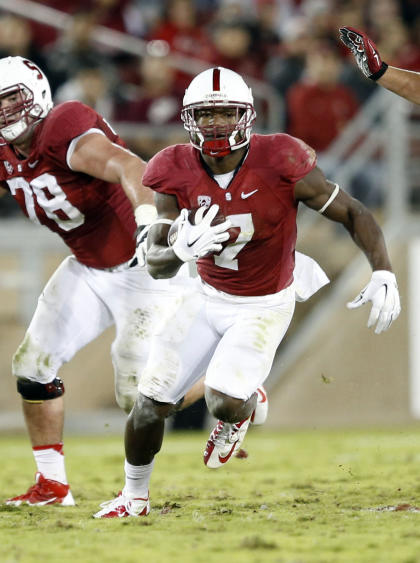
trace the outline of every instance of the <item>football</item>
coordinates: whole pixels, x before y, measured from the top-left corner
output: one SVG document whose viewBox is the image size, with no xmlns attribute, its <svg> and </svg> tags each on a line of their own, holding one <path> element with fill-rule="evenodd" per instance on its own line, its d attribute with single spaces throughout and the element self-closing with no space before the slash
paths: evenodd
<svg viewBox="0 0 420 563">
<path fill-rule="evenodd" d="M 168 234 L 167 238 L 169 247 L 175 243 L 178 235 L 178 231 L 180 224 L 180 217 L 177 217 L 171 225 Z M 238 236 L 240 232 L 240 227 L 231 227 L 228 231 L 230 235 L 229 239 L 226 242 L 222 243 L 223 247 L 224 247 L 233 242 Z M 211 224 L 213 226 L 224 222 L 226 219 L 225 215 L 219 210 L 217 214 L 212 221 Z M 188 218 L 191 224 L 195 224 L 195 216 L 200 207 L 196 207 L 189 210 L 188 214 Z M 207 208 L 203 216 L 205 216 L 208 210 Z"/>
</svg>

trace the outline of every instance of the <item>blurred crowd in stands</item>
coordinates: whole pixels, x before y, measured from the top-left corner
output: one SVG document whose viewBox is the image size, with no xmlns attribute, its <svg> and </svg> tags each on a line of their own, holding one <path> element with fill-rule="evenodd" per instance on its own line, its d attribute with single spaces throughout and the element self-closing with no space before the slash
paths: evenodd
<svg viewBox="0 0 420 563">
<path fill-rule="evenodd" d="M 361 76 L 348 53 L 338 38 L 338 29 L 342 24 L 362 28 L 374 39 L 384 60 L 393 65 L 412 70 L 420 70 L 420 0 L 73 0 L 46 0 L 37 3 L 72 15 L 63 31 L 4 11 L 0 12 L 0 56 L 15 55 L 25 56 L 39 64 L 49 77 L 56 103 L 71 99 L 78 99 L 93 107 L 115 125 L 132 149 L 147 159 L 169 143 L 186 141 L 179 117 L 183 93 L 195 70 L 188 74 L 189 61 L 180 57 L 199 59 L 208 66 L 219 65 L 233 69 L 248 79 L 267 84 L 280 100 L 282 130 L 301 138 L 322 154 L 372 93 L 376 85 Z M 93 32 L 98 25 L 141 39 L 146 47 L 136 56 L 94 41 Z M 258 126 L 260 131 L 273 131 L 263 103 L 259 108 Z M 125 135 L 121 124 L 135 124 L 134 134 Z M 180 68 L 173 64 L 175 57 L 183 62 Z"/>
</svg>

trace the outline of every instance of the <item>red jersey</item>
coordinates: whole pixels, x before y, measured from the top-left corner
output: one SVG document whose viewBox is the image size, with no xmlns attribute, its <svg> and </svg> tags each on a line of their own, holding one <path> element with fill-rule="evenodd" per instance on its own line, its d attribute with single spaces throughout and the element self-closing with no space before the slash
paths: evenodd
<svg viewBox="0 0 420 563">
<path fill-rule="evenodd" d="M 273 294 L 290 285 L 293 279 L 297 205 L 294 196 L 294 185 L 316 166 L 315 152 L 300 140 L 285 134 L 263 136 L 253 134 L 251 138 L 248 155 L 227 188 L 223 190 L 206 169 L 199 152 L 190 145 L 177 145 L 164 149 L 152 158 L 146 168 L 143 183 L 158 192 L 176 196 L 179 208 L 191 208 L 201 205 L 218 204 L 222 213 L 230 219 L 233 225 L 242 228 L 235 241 L 224 248 L 221 253 L 198 260 L 198 272 L 205 282 L 224 292 L 237 295 L 252 296 Z"/>
<path fill-rule="evenodd" d="M 80 102 L 72 101 L 58 104 L 34 130 L 31 151 L 27 159 L 20 159 L 11 145 L 0 145 L 0 182 L 9 190 L 24 212 L 33 222 L 44 225 L 59 235 L 81 263 L 96 268 L 108 268 L 127 261 L 135 254 L 134 232 L 136 227 L 131 204 L 120 184 L 112 184 L 70 169 L 67 163 L 68 151 L 72 140 L 91 129 L 98 130 L 115 143 L 125 147 L 123 142 L 98 113 Z"/>
</svg>

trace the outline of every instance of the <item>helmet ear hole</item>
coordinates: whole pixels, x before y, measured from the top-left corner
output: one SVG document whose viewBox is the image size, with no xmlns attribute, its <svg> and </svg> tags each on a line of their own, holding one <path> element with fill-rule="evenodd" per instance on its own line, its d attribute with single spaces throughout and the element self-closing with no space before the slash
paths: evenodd
<svg viewBox="0 0 420 563">
<path fill-rule="evenodd" d="M 181 118 L 184 124 L 184 128 L 188 131 L 191 144 L 204 153 L 213 156 L 224 156 L 235 150 L 246 146 L 249 142 L 253 123 L 256 117 L 251 90 L 240 75 L 226 68 L 219 67 L 213 69 L 209 69 L 199 74 L 192 80 L 185 93 Z M 211 128 L 199 126 L 197 122 L 197 111 L 206 108 L 215 111 L 219 108 L 236 108 L 237 115 L 236 122 L 227 124 L 223 127 L 213 127 L 213 136 L 211 132 Z"/>
</svg>

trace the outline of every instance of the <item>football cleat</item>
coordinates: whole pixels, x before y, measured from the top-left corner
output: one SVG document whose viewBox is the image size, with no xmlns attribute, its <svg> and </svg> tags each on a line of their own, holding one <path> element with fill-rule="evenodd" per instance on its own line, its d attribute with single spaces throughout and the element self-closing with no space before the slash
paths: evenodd
<svg viewBox="0 0 420 563">
<path fill-rule="evenodd" d="M 75 504 L 69 485 L 53 480 L 45 478 L 42 474 L 38 472 L 35 477 L 36 483 L 29 488 L 27 492 L 23 494 L 6 500 L 4 504 L 14 506 L 19 506 L 22 504 L 27 504 L 31 506 L 42 506 L 46 505 L 59 504 L 63 506 L 74 506 Z"/>
<path fill-rule="evenodd" d="M 105 502 L 100 505 L 101 510 L 93 515 L 94 518 L 112 518 L 135 517 L 148 515 L 150 511 L 150 505 L 149 498 L 132 498 L 124 493 L 121 490 L 116 498 Z"/>
<path fill-rule="evenodd" d="M 256 407 L 251 416 L 251 423 L 255 425 L 259 425 L 264 424 L 267 418 L 268 412 L 268 399 L 267 394 L 265 389 L 262 385 L 261 387 L 257 388 L 257 393 L 258 395 Z"/>
<path fill-rule="evenodd" d="M 204 453 L 204 462 L 207 467 L 212 468 L 219 468 L 228 462 L 240 448 L 251 420 L 250 416 L 239 423 L 229 423 L 219 420 L 216 426 L 210 435 Z"/>
<path fill-rule="evenodd" d="M 248 457 L 248 453 L 244 450 L 240 448 L 240 444 L 236 446 L 225 461 L 219 464 L 215 458 L 214 452 L 209 465 L 208 460 L 214 450 L 214 446 L 211 445 L 213 435 L 222 436 L 231 429 L 224 430 L 223 426 L 233 426 L 229 424 L 219 420 L 208 441 L 204 454 L 204 463 L 209 467 L 215 468 L 219 467 L 234 455 L 237 457 L 244 459 Z M 268 413 L 268 398 L 265 388 L 262 386 L 257 389 L 257 404 L 250 418 L 250 422 L 255 425 L 261 425 L 265 423 Z M 241 444 L 243 440 L 247 429 L 242 433 Z M 219 441 L 217 436 L 215 440 Z M 208 453 L 210 449 L 212 451 Z M 215 465 L 212 463 L 218 463 Z"/>
</svg>

